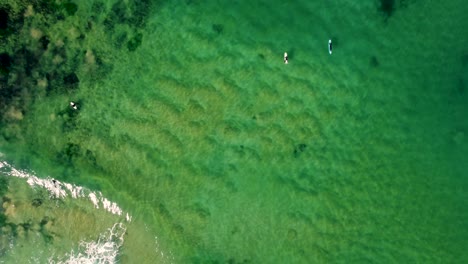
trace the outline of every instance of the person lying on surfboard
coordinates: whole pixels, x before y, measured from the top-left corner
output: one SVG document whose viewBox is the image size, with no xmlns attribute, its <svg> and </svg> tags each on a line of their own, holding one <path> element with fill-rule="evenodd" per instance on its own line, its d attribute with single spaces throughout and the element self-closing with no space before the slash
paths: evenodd
<svg viewBox="0 0 468 264">
<path fill-rule="evenodd" d="M 78 108 L 78 106 L 75 102 L 71 101 L 70 103 L 70 107 L 71 107 L 75 110 L 79 109 Z"/>
<path fill-rule="evenodd" d="M 284 63 L 287 64 L 288 64 L 288 55 L 285 51 L 284 56 Z"/>
</svg>

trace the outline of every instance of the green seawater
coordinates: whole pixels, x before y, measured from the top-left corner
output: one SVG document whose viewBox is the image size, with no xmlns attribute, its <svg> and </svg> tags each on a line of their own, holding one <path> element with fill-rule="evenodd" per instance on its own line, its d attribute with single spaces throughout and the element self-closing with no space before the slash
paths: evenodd
<svg viewBox="0 0 468 264">
<path fill-rule="evenodd" d="M 32 46 L 38 39 L 36 30 L 49 37 L 50 43 L 37 67 L 75 68 L 79 81 L 78 87 L 60 92 L 46 92 L 54 83 L 54 78 L 32 72 L 30 85 L 39 92 L 21 97 L 29 107 L 21 113 L 10 107 L 1 125 L 0 150 L 2 157 L 16 167 L 95 190 L 116 203 L 133 217 L 118 258 L 118 263 L 468 263 L 468 40 L 468 5 L 462 0 L 440 1 L 252 1 L 146 1 L 145 23 L 140 23 L 130 1 L 77 1 L 76 13 L 45 27 L 37 12 L 27 17 L 20 37 Z M 11 247 L 3 240 L 0 263 L 12 263 L 20 259 L 34 263 L 34 257 L 48 258 L 48 254 L 68 252 L 83 238 L 95 239 L 115 218 L 72 199 L 61 202 L 45 199 L 44 206 L 22 206 L 38 195 L 18 179 L 3 177 L 9 181 L 8 190 L 1 191 L 6 222 L 41 221 L 41 215 L 53 212 L 55 221 L 54 239 L 36 244 L 43 239 L 19 234 Z M 68 106 L 70 101 L 78 102 L 80 108 L 75 111 Z M 328 39 L 333 39 L 333 55 L 328 54 Z M 289 53 L 289 64 L 283 64 L 283 52 Z M 17 214 L 9 206 L 17 201 Z"/>
</svg>

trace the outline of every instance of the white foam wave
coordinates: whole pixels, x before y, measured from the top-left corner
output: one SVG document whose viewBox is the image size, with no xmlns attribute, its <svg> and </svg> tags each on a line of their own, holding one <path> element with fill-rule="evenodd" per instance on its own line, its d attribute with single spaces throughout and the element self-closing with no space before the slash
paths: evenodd
<svg viewBox="0 0 468 264">
<path fill-rule="evenodd" d="M 68 197 L 77 198 L 88 198 L 97 209 L 101 208 L 113 214 L 120 216 L 124 214 L 123 210 L 114 202 L 112 202 L 103 196 L 101 192 L 93 192 L 82 187 L 68 183 L 64 183 L 50 177 L 44 178 L 39 178 L 31 173 L 16 169 L 5 161 L 0 161 L 0 168 L 7 175 L 20 178 L 24 178 L 30 186 L 34 187 L 38 186 L 46 189 L 52 198 L 64 198 Z M 132 218 L 128 213 L 125 213 L 125 219 L 130 222 Z"/>
<path fill-rule="evenodd" d="M 78 252 L 71 251 L 65 258 L 65 260 L 56 261 L 52 258 L 48 260 L 50 264 L 97 264 L 116 263 L 119 249 L 122 246 L 124 239 L 123 239 L 126 229 L 124 225 L 120 223 L 115 223 L 113 227 L 108 229 L 106 233 L 100 235 L 99 239 L 96 241 L 87 242 L 81 241 Z"/>
<path fill-rule="evenodd" d="M 69 197 L 76 199 L 85 199 L 90 201 L 96 209 L 102 208 L 108 212 L 120 216 L 125 216 L 126 222 L 132 222 L 132 216 L 122 210 L 116 203 L 111 201 L 104 197 L 101 192 L 94 192 L 83 187 L 72 184 L 59 181 L 50 177 L 44 178 L 40 178 L 29 172 L 17 169 L 5 161 L 0 160 L 0 173 L 12 177 L 22 178 L 33 188 L 39 187 L 47 190 L 51 198 L 62 199 Z M 53 256 L 48 259 L 49 264 L 83 264 L 92 263 L 107 264 L 118 262 L 117 258 L 124 241 L 124 235 L 126 231 L 126 225 L 122 222 L 116 223 L 104 233 L 100 234 L 98 239 L 94 241 L 81 241 L 77 249 L 71 251 L 63 257 L 57 256 Z M 158 238 L 154 237 L 155 246 L 154 250 L 160 254 L 162 258 L 170 262 L 173 254 L 165 254 L 160 250 L 159 245 Z M 4 156 L 0 151 L 0 159 Z"/>
<path fill-rule="evenodd" d="M 7 176 L 22 178 L 32 187 L 40 187 L 46 189 L 49 193 L 51 198 L 68 198 L 66 197 L 88 199 L 97 209 L 101 208 L 113 214 L 120 216 L 124 214 L 123 210 L 114 202 L 112 202 L 103 196 L 101 192 L 94 192 L 73 184 L 65 183 L 49 177 L 43 179 L 36 176 L 31 173 L 17 169 L 5 161 L 0 161 L 0 171 Z M 97 241 L 81 241 L 77 252 L 72 251 L 63 258 L 50 257 L 49 263 L 66 264 L 78 264 L 97 263 L 101 264 L 116 263 L 119 250 L 123 243 L 123 238 L 126 231 L 126 226 L 122 223 L 116 223 L 104 233 L 100 235 Z M 132 218 L 128 213 L 125 213 L 126 222 L 130 222 Z M 0 152 L 0 158 L 4 155 Z"/>
</svg>

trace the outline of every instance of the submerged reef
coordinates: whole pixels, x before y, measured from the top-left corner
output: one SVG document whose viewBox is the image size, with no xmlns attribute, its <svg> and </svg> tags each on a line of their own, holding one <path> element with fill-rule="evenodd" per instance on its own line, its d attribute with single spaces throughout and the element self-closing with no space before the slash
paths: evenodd
<svg viewBox="0 0 468 264">
<path fill-rule="evenodd" d="M 305 143 L 300 143 L 302 144 L 298 144 L 294 149 L 293 154 L 295 158 L 299 157 L 301 153 L 302 153 L 306 150 L 307 146 Z"/>
<path fill-rule="evenodd" d="M 378 10 L 384 17 L 385 22 L 388 22 L 388 19 L 394 15 L 395 11 L 401 8 L 405 8 L 409 5 L 409 0 L 379 0 L 378 3 Z"/>
<path fill-rule="evenodd" d="M 217 34 L 221 34 L 223 32 L 224 28 L 225 27 L 221 24 L 213 24 L 212 26 L 212 30 Z"/>
<path fill-rule="evenodd" d="M 67 0 L 50 1 L 46 0 L 5 0 L 0 3 L 0 81 L 0 140 L 13 141 L 21 138 L 23 120 L 31 110 L 34 103 L 38 98 L 45 99 L 59 96 L 72 98 L 76 101 L 81 99 L 75 97 L 85 75 L 87 81 L 100 81 L 112 71 L 111 61 L 116 55 L 111 53 L 137 51 L 144 38 L 142 31 L 146 24 L 151 8 L 157 2 L 148 0 L 129 2 L 115 0 L 108 5 L 98 0 L 89 5 L 84 5 L 81 1 Z M 75 126 L 73 113 L 66 113 L 64 120 L 64 131 Z M 117 39 L 120 47 L 115 45 Z"/>
<path fill-rule="evenodd" d="M 379 12 L 380 11 L 381 11 L 387 19 L 392 16 L 392 15 L 395 10 L 395 0 L 380 0 Z"/>
<path fill-rule="evenodd" d="M 91 150 L 81 146 L 78 140 L 72 138 L 72 133 L 86 129 L 81 127 L 80 112 L 87 109 L 87 101 L 82 95 L 84 85 L 97 84 L 105 79 L 113 70 L 112 61 L 124 53 L 137 52 L 144 40 L 144 28 L 153 5 L 159 2 L 149 0 L 129 2 L 113 0 L 109 3 L 97 0 L 89 4 L 75 0 L 5 0 L 0 2 L 0 69 L 0 144 L 10 147 L 19 146 L 35 150 L 40 147 L 34 139 L 39 128 L 33 124 L 37 119 L 36 109 L 40 112 L 43 106 L 51 102 L 54 108 L 48 114 L 52 122 L 43 124 L 59 134 L 56 145 L 47 148 L 39 155 L 45 155 L 52 164 L 60 164 L 61 178 L 77 178 L 81 168 L 98 171 L 102 171 L 103 167 L 99 162 L 99 157 Z M 18 230 L 30 230 L 28 223 L 18 223 L 17 226 L 9 225 L 5 227 L 11 235 Z M 44 208 L 44 201 L 40 198 L 31 200 L 31 206 L 35 208 Z M 0 224 L 4 225 L 8 222 L 0 211 Z M 78 105 L 78 111 L 69 106 L 70 100 Z M 63 105 L 56 106 L 56 102 L 63 102 Z M 35 226 L 42 226 L 37 222 Z"/>
<path fill-rule="evenodd" d="M 376 68 L 379 67 L 380 63 L 377 57 L 375 56 L 371 56 L 370 61 L 369 59 L 369 63 L 372 68 Z"/>
</svg>

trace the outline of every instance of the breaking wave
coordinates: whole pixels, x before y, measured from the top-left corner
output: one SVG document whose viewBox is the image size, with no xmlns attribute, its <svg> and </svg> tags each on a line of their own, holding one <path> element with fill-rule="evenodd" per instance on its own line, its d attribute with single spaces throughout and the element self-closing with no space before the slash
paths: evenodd
<svg viewBox="0 0 468 264">
<path fill-rule="evenodd" d="M 125 234 L 127 229 L 126 224 L 132 221 L 132 216 L 122 210 L 116 203 L 109 200 L 103 196 L 101 192 L 94 192 L 83 187 L 60 181 L 50 177 L 44 178 L 40 178 L 31 173 L 21 170 L 15 168 L 6 161 L 0 161 L 0 172 L 2 175 L 24 179 L 33 188 L 41 188 L 46 190 L 51 198 L 58 199 L 64 199 L 68 198 L 79 199 L 85 199 L 92 203 L 96 209 L 102 209 L 114 215 L 121 216 L 120 222 L 115 223 L 108 228 L 105 232 L 99 234 L 97 240 L 87 241 L 80 241 L 78 247 L 70 250 L 67 254 L 60 256 L 52 256 L 48 258 L 48 262 L 52 264 L 93 263 L 116 263 L 118 259 L 119 251 L 123 244 Z"/>
<path fill-rule="evenodd" d="M 80 242 L 80 249 L 77 253 L 72 250 L 63 260 L 54 260 L 53 258 L 49 259 L 49 264 L 78 264 L 76 263 L 85 264 L 107 264 L 116 263 L 119 250 L 123 243 L 123 238 L 127 228 L 121 223 L 116 223 L 105 233 L 100 235 L 99 239 L 96 241 L 85 242 L 85 241 Z"/>
<path fill-rule="evenodd" d="M 24 171 L 16 169 L 5 161 L 0 161 L 0 168 L 6 175 L 26 179 L 28 184 L 33 187 L 41 187 L 47 190 L 53 198 L 64 198 L 68 197 L 77 198 L 88 198 L 93 204 L 96 209 L 102 208 L 111 213 L 120 216 L 124 214 L 123 210 L 114 202 L 112 202 L 103 196 L 101 192 L 93 192 L 82 187 L 67 183 L 61 182 L 50 177 L 43 179 Z M 125 213 L 126 220 L 131 222 L 131 216 L 127 213 Z"/>
</svg>

